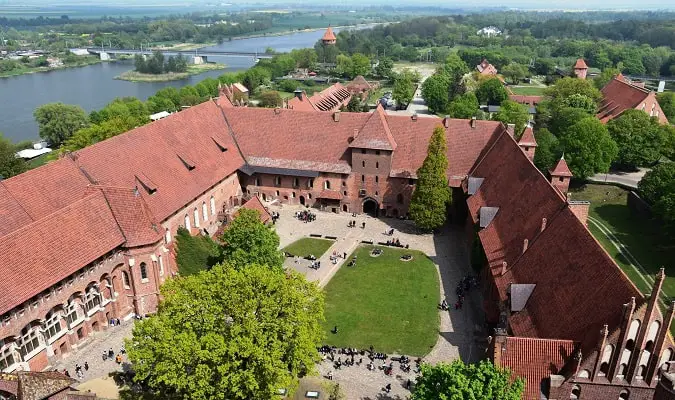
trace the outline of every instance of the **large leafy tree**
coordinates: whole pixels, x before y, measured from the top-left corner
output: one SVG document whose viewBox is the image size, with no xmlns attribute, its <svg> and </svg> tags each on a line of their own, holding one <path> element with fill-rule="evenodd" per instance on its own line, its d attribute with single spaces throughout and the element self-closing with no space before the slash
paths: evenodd
<svg viewBox="0 0 675 400">
<path fill-rule="evenodd" d="M 136 323 L 132 338 L 125 343 L 135 374 L 135 380 L 143 385 L 146 392 L 159 399 L 272 399 L 279 388 L 295 386 L 298 376 L 309 372 L 318 358 L 316 349 L 322 339 L 322 329 L 324 297 L 317 286 L 298 274 L 255 264 L 233 266 L 224 264 L 192 276 L 170 280 L 160 288 L 163 299 L 157 314 Z"/>
<path fill-rule="evenodd" d="M 555 85 L 551 86 L 545 90 L 545 94 L 554 101 L 563 100 L 568 97 L 575 94 L 583 95 L 590 98 L 597 103 L 597 102 L 601 100 L 602 96 L 600 92 L 593 84 L 590 80 L 583 80 L 569 77 L 565 77 L 557 81 Z"/>
<path fill-rule="evenodd" d="M 243 208 L 238 211 L 237 215 L 228 226 L 221 237 L 222 242 L 224 243 L 223 254 L 224 260 L 236 266 L 242 266 L 254 263 L 280 269 L 283 264 L 283 256 L 279 249 L 279 237 L 273 229 L 263 224 L 260 219 L 260 215 L 258 211 Z"/>
<path fill-rule="evenodd" d="M 664 196 L 675 193 L 675 163 L 664 163 L 656 166 L 644 176 L 638 184 L 638 189 L 641 196 L 644 200 L 652 204 L 655 204 Z"/>
<path fill-rule="evenodd" d="M 208 236 L 202 235 L 198 235 L 192 236 L 186 228 L 179 228 L 175 239 L 176 243 L 176 261 L 178 265 L 179 272 L 181 276 L 193 275 L 214 265 L 221 261 L 220 248 L 216 242 Z"/>
<path fill-rule="evenodd" d="M 615 68 L 605 68 L 598 76 L 593 79 L 594 86 L 598 89 L 602 89 L 608 83 L 616 76 L 621 72 Z"/>
<path fill-rule="evenodd" d="M 451 194 L 448 184 L 446 173 L 448 167 L 447 150 L 445 131 L 442 127 L 436 127 L 429 142 L 427 155 L 422 165 L 417 171 L 417 182 L 413 192 L 409 209 L 409 214 L 417 226 L 423 229 L 429 230 L 441 227 L 446 222 L 446 209 L 451 200 Z"/>
<path fill-rule="evenodd" d="M 569 127 L 560 140 L 561 146 L 564 151 L 566 160 L 571 171 L 576 178 L 581 179 L 585 179 L 597 173 L 606 172 L 617 155 L 618 151 L 617 145 L 612 139 L 608 132 L 607 127 L 594 117 L 588 117 L 581 120 Z"/>
<path fill-rule="evenodd" d="M 392 96 L 398 106 L 406 105 L 410 103 L 414 95 L 414 87 L 413 74 L 409 71 L 405 70 L 395 76 Z"/>
<path fill-rule="evenodd" d="M 520 135 L 522 132 L 529 118 L 528 108 L 524 105 L 510 100 L 506 100 L 501 103 L 500 110 L 494 115 L 493 119 L 508 124 L 515 124 L 515 131 L 516 135 Z"/>
<path fill-rule="evenodd" d="M 371 70 L 371 66 L 369 58 L 362 54 L 357 53 L 351 56 L 352 62 L 352 68 L 350 77 L 353 78 L 359 75 L 368 75 Z"/>
<path fill-rule="evenodd" d="M 69 105 L 61 103 L 48 103 L 37 108 L 34 112 L 34 116 L 39 128 L 39 133 L 40 137 L 46 140 L 53 146 L 60 146 L 63 142 L 74 134 L 78 130 L 87 126 L 88 120 L 86 113 L 81 107 L 74 105 Z"/>
<path fill-rule="evenodd" d="M 24 172 L 27 168 L 25 161 L 22 159 L 15 156 L 17 149 L 11 141 L 3 137 L 0 132 L 0 176 L 4 179 L 6 179 Z"/>
<path fill-rule="evenodd" d="M 543 128 L 535 131 L 535 137 L 537 145 L 533 162 L 538 169 L 545 173 L 554 167 L 555 163 L 560 159 L 559 141 L 547 128 Z"/>
<path fill-rule="evenodd" d="M 436 73 L 426 79 L 423 83 L 421 93 L 430 111 L 437 113 L 445 112 L 448 107 L 449 93 L 449 89 L 451 84 L 451 80 L 450 76 L 444 73 Z"/>
<path fill-rule="evenodd" d="M 666 117 L 671 123 L 675 123 L 675 92 L 665 92 L 657 95 L 658 102 Z"/>
<path fill-rule="evenodd" d="M 491 79 L 488 79 L 480 83 L 475 93 L 480 103 L 483 104 L 498 105 L 508 99 L 508 94 L 501 81 L 495 77 Z"/>
<path fill-rule="evenodd" d="M 472 117 L 476 115 L 479 110 L 479 105 L 478 100 L 473 92 L 468 92 L 456 97 L 448 106 L 448 112 L 451 117 L 456 118 L 462 118 L 467 119 Z"/>
<path fill-rule="evenodd" d="M 630 109 L 621 114 L 618 118 L 611 120 L 607 125 L 608 130 L 613 140 L 617 143 L 619 151 L 616 161 L 622 168 L 634 169 L 640 166 L 647 166 L 657 161 L 661 156 L 661 151 L 666 145 L 663 135 L 663 131 L 657 119 L 648 115 L 644 111 Z"/>
<path fill-rule="evenodd" d="M 524 381 L 519 378 L 512 381 L 510 372 L 495 366 L 490 361 L 482 361 L 477 364 L 466 364 L 459 359 L 450 364 L 440 363 L 434 366 L 427 364 L 421 366 L 421 375 L 417 381 L 410 400 L 454 400 L 479 399 L 520 400 L 524 391 Z"/>
<path fill-rule="evenodd" d="M 516 84 L 525 78 L 530 73 L 525 65 L 519 64 L 514 62 L 509 64 L 502 68 L 501 73 L 513 83 Z"/>
</svg>

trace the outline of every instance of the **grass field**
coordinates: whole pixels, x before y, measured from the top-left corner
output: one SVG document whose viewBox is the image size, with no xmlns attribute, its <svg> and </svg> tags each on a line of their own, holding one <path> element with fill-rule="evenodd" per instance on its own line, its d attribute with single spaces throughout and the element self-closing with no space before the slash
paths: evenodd
<svg viewBox="0 0 675 400">
<path fill-rule="evenodd" d="M 514 94 L 519 95 L 535 95 L 539 96 L 544 94 L 545 87 L 535 86 L 510 86 L 509 88 L 512 90 Z"/>
<path fill-rule="evenodd" d="M 591 202 L 589 217 L 594 218 L 609 228 L 612 232 L 626 247 L 639 262 L 649 275 L 654 276 L 662 266 L 666 268 L 667 277 L 662 287 L 667 296 L 675 297 L 675 271 L 672 267 L 672 261 L 675 257 L 671 246 L 671 250 L 666 249 L 660 227 L 652 221 L 632 215 L 627 205 L 627 191 L 614 186 L 588 184 L 571 190 L 573 200 L 587 200 Z M 609 239 L 594 224 L 588 223 L 590 231 L 616 261 L 641 291 L 648 294 L 651 290 L 651 284 L 646 284 L 629 262 L 611 243 Z"/>
<path fill-rule="evenodd" d="M 378 257 L 371 257 L 370 252 L 374 246 L 361 246 L 352 254 L 357 256 L 357 265 L 353 267 L 343 266 L 331 280 L 325 289 L 326 293 L 325 327 L 327 344 L 344 347 L 368 348 L 372 345 L 378 351 L 419 356 L 427 354 L 435 344 L 438 335 L 439 321 L 437 306 L 439 299 L 439 283 L 437 271 L 432 261 L 423 252 L 389 248 L 383 248 L 383 254 Z M 413 254 L 413 261 L 405 262 L 399 259 L 404 254 Z M 337 324 L 339 333 L 334 334 L 330 332 Z"/>
<path fill-rule="evenodd" d="M 30 169 L 36 168 L 45 164 L 49 161 L 49 154 L 43 154 L 27 162 L 29 170 Z"/>
<path fill-rule="evenodd" d="M 159 82 L 180 80 L 188 77 L 188 76 L 200 74 L 207 71 L 225 69 L 225 65 L 223 64 L 207 63 L 209 64 L 191 65 L 188 66 L 187 72 L 179 73 L 172 72 L 161 74 L 152 74 L 140 73 L 134 70 L 125 72 L 114 78 L 116 79 L 134 82 Z"/>
<path fill-rule="evenodd" d="M 332 245 L 335 241 L 315 238 L 302 238 L 292 243 L 283 249 L 284 251 L 300 257 L 304 257 L 311 254 L 318 258 L 322 256 Z"/>
</svg>

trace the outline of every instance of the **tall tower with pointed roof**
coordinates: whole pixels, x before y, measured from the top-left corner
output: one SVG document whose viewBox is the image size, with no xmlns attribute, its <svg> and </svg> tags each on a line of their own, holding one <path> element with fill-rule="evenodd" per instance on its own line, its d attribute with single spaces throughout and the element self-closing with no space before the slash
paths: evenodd
<svg viewBox="0 0 675 400">
<path fill-rule="evenodd" d="M 570 181 L 573 175 L 570 170 L 564 158 L 564 153 L 563 155 L 556 165 L 550 172 L 551 180 L 551 184 L 561 192 L 561 193 L 566 194 L 568 190 Z"/>
<path fill-rule="evenodd" d="M 332 30 L 333 29 L 329 26 L 325 32 L 321 40 L 324 45 L 332 45 L 336 44 L 336 37 Z"/>
<path fill-rule="evenodd" d="M 588 70 L 588 66 L 582 58 L 581 58 L 576 61 L 576 62 L 573 68 L 574 69 L 574 73 L 578 79 L 586 79 L 587 74 Z"/>
</svg>

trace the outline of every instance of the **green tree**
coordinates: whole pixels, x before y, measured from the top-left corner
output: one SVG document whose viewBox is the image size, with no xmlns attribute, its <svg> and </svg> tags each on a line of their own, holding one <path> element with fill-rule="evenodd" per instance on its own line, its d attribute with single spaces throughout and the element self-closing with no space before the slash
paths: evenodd
<svg viewBox="0 0 675 400">
<path fill-rule="evenodd" d="M 672 237 L 675 232 L 675 193 L 670 193 L 665 195 L 655 204 L 654 209 L 655 212 L 665 224 L 666 229 L 668 234 Z"/>
<path fill-rule="evenodd" d="M 590 116 L 585 110 L 571 107 L 564 107 L 560 108 L 555 108 L 551 115 L 551 117 L 548 126 L 551 132 L 557 136 L 561 136 L 568 131 L 569 127 L 581 120 Z"/>
<path fill-rule="evenodd" d="M 594 100 L 587 96 L 582 94 L 575 93 L 561 100 L 560 104 L 564 107 L 568 107 L 580 109 L 584 110 L 587 114 L 595 114 L 596 110 L 596 104 Z"/>
<path fill-rule="evenodd" d="M 662 134 L 661 126 L 656 118 L 652 117 L 640 110 L 628 109 L 617 118 L 607 122 L 607 127 L 612 139 L 616 142 L 619 151 L 616 161 L 621 167 L 633 170 L 640 166 L 648 166 L 657 161 L 661 156 L 661 151 L 665 148 L 666 144 Z"/>
<path fill-rule="evenodd" d="M 494 115 L 493 119 L 508 124 L 515 124 L 515 131 L 516 135 L 520 135 L 524 129 L 529 117 L 528 108 L 524 105 L 510 100 L 506 100 L 501 103 L 499 111 Z"/>
<path fill-rule="evenodd" d="M 221 237 L 221 241 L 224 243 L 223 252 L 224 260 L 236 266 L 248 265 L 254 263 L 264 265 L 278 269 L 282 268 L 283 262 L 283 254 L 278 250 L 279 246 L 279 237 L 275 231 L 261 222 L 259 212 L 255 210 L 251 210 L 242 208 L 238 212 L 233 221 L 229 224 Z"/>
<path fill-rule="evenodd" d="M 612 162 L 616 158 L 618 151 L 617 146 L 608 133 L 607 127 L 594 117 L 588 117 L 581 120 L 569 127 L 560 140 L 561 146 L 565 154 L 565 158 L 572 173 L 578 179 L 585 179 L 597 173 L 607 172 Z"/>
<path fill-rule="evenodd" d="M 160 289 L 163 299 L 157 314 L 135 324 L 132 338 L 126 341 L 126 348 L 135 373 L 135 380 L 143 385 L 150 394 L 162 399 L 227 399 L 236 400 L 273 398 L 279 388 L 292 388 L 296 386 L 298 377 L 307 373 L 319 359 L 316 348 L 321 343 L 324 300 L 323 294 L 314 283 L 310 283 L 298 273 L 280 269 L 270 270 L 267 266 L 239 264 L 235 266 L 224 264 L 192 276 L 169 280 Z"/>
<path fill-rule="evenodd" d="M 51 145 L 56 147 L 61 145 L 64 141 L 70 137 L 78 130 L 87 126 L 88 122 L 87 116 L 85 112 L 81 107 L 74 105 L 68 105 L 61 103 L 48 103 L 37 108 L 34 112 L 34 116 L 39 127 L 39 133 L 40 137 L 48 141 Z"/>
<path fill-rule="evenodd" d="M 335 71 L 339 76 L 346 77 L 350 77 L 353 70 L 353 63 L 352 58 L 346 55 L 341 54 L 336 57 L 336 66 Z"/>
<path fill-rule="evenodd" d="M 359 53 L 356 53 L 351 56 L 352 62 L 352 68 L 350 78 L 354 79 L 353 78 L 359 75 L 366 75 L 370 74 L 371 66 L 369 58 L 364 55 Z"/>
<path fill-rule="evenodd" d="M 456 118 L 460 118 L 467 119 L 472 117 L 476 115 L 479 110 L 479 105 L 478 100 L 473 92 L 468 92 L 456 97 L 448 106 L 448 112 L 451 117 Z"/>
<path fill-rule="evenodd" d="M 260 86 L 267 82 L 271 80 L 271 73 L 265 68 L 260 67 L 256 66 L 247 70 L 244 74 L 242 83 L 252 92 Z"/>
<path fill-rule="evenodd" d="M 278 91 L 265 91 L 260 94 L 260 106 L 270 108 L 280 107 L 282 105 L 283 99 Z"/>
<path fill-rule="evenodd" d="M 501 81 L 495 77 L 491 79 L 488 79 L 480 83 L 475 93 L 480 104 L 498 105 L 508 99 L 508 94 Z"/>
<path fill-rule="evenodd" d="M 526 66 L 514 62 L 509 64 L 502 68 L 501 72 L 504 77 L 508 78 L 513 84 L 517 84 L 526 77 L 528 76 L 529 72 Z"/>
<path fill-rule="evenodd" d="M 657 100 L 661 108 L 665 115 L 668 120 L 675 123 L 675 92 L 664 92 L 657 94 Z"/>
<path fill-rule="evenodd" d="M 440 67 L 438 72 L 441 72 L 450 78 L 450 82 L 448 95 L 449 101 L 453 100 L 458 96 L 466 92 L 463 81 L 463 77 L 469 73 L 469 69 L 463 60 L 455 54 L 450 54 L 445 60 L 444 64 Z"/>
<path fill-rule="evenodd" d="M 646 201 L 652 204 L 656 204 L 664 196 L 675 193 L 675 163 L 663 163 L 656 166 L 643 177 L 638 184 L 638 190 L 642 198 Z"/>
<path fill-rule="evenodd" d="M 430 230 L 441 227 L 446 221 L 447 206 L 451 201 L 451 195 L 446 174 L 448 166 L 446 138 L 444 129 L 440 126 L 435 128 L 429 142 L 427 155 L 422 165 L 417 171 L 417 181 L 412 196 L 409 211 L 411 217 L 417 226 L 423 229 Z"/>
<path fill-rule="evenodd" d="M 405 70 L 395 76 L 394 83 L 392 94 L 392 98 L 396 101 L 398 107 L 407 106 L 411 101 L 414 95 L 414 90 L 413 75 L 409 70 Z"/>
<path fill-rule="evenodd" d="M 346 107 L 346 110 L 350 112 L 362 112 L 363 110 L 363 106 L 358 96 L 357 95 L 353 95 L 350 100 Z"/>
<path fill-rule="evenodd" d="M 479 399 L 520 400 L 523 394 L 525 382 L 520 378 L 513 380 L 510 371 L 498 368 L 489 361 L 482 361 L 477 364 L 466 364 L 459 359 L 450 364 L 440 363 L 434 366 L 423 364 L 421 368 L 421 375 L 417 381 L 410 400 L 434 400 L 445 399 L 450 400 Z"/>
<path fill-rule="evenodd" d="M 601 89 L 605 86 L 616 76 L 621 72 L 615 68 L 606 68 L 597 76 L 593 80 L 594 85 L 597 89 Z"/>
<path fill-rule="evenodd" d="M 559 141 L 546 127 L 535 131 L 535 137 L 537 144 L 534 159 L 534 163 L 540 171 L 546 173 L 555 166 L 555 164 L 560 158 Z"/>
<path fill-rule="evenodd" d="M 177 232 L 175 240 L 176 246 L 176 260 L 179 272 L 181 276 L 193 275 L 211 267 L 221 261 L 220 249 L 218 244 L 209 237 L 201 234 L 192 236 L 187 229 L 180 227 Z"/>
<path fill-rule="evenodd" d="M 13 145 L 11 141 L 3 137 L 0 132 L 0 177 L 6 179 L 24 172 L 27 168 L 26 162 L 22 159 L 17 157 L 16 154 L 17 148 Z"/>
<path fill-rule="evenodd" d="M 297 68 L 308 68 L 313 69 L 317 63 L 318 57 L 316 51 L 310 48 L 305 48 L 303 49 L 294 49 L 290 52 L 290 56 L 294 58 L 296 62 Z"/>
<path fill-rule="evenodd" d="M 394 64 L 392 59 L 384 57 L 380 59 L 375 69 L 375 73 L 378 77 L 386 79 L 391 79 Z"/>
<path fill-rule="evenodd" d="M 448 107 L 449 95 L 449 90 L 451 82 L 450 76 L 444 73 L 435 73 L 427 78 L 422 84 L 421 94 L 424 99 L 426 104 L 431 112 L 436 113 L 441 113 L 446 111 Z"/>
<path fill-rule="evenodd" d="M 548 87 L 545 91 L 545 95 L 552 99 L 554 102 L 558 101 L 562 101 L 566 98 L 574 94 L 580 94 L 591 98 L 596 103 L 600 101 L 602 97 L 601 93 L 593 84 L 590 80 L 584 80 L 568 77 L 566 77 L 559 80 L 552 86 Z"/>
</svg>

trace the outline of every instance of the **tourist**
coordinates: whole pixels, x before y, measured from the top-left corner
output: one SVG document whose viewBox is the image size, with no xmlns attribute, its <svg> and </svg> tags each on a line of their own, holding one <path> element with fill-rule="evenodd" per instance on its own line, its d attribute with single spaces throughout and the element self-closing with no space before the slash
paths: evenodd
<svg viewBox="0 0 675 400">
<path fill-rule="evenodd" d="M 327 378 L 329 380 L 333 380 L 333 376 L 332 371 L 328 371 Z"/>
<path fill-rule="evenodd" d="M 107 356 L 108 353 L 104 350 L 102 353 L 102 360 L 105 361 L 106 361 L 108 357 Z"/>
<path fill-rule="evenodd" d="M 390 393 L 391 389 L 391 383 L 388 383 L 385 387 L 385 389 L 386 393 Z"/>
<path fill-rule="evenodd" d="M 347 257 L 347 253 L 345 251 L 343 254 L 343 257 L 346 261 Z"/>
<path fill-rule="evenodd" d="M 116 358 L 115 359 L 115 360 L 117 364 L 121 364 L 122 360 L 122 358 L 121 354 L 117 354 Z"/>
<path fill-rule="evenodd" d="M 70 377 L 70 374 L 68 370 L 66 369 L 64 369 L 64 372 L 63 372 L 65 376 Z"/>
<path fill-rule="evenodd" d="M 113 359 L 113 358 L 115 354 L 112 348 L 111 347 L 108 351 L 108 358 Z"/>
<path fill-rule="evenodd" d="M 85 371 L 88 371 L 89 369 L 88 361 L 87 363 L 85 360 L 84 367 Z"/>
<path fill-rule="evenodd" d="M 362 229 L 365 229 L 366 223 L 364 222 L 366 221 L 362 222 Z"/>
<path fill-rule="evenodd" d="M 337 334 L 338 332 L 338 327 L 336 324 L 331 332 L 334 334 Z"/>
</svg>

